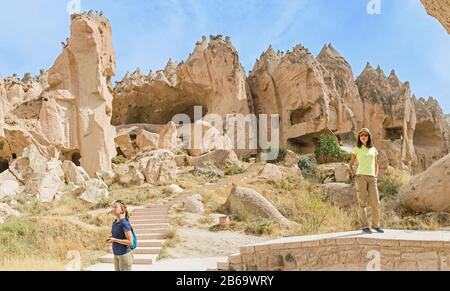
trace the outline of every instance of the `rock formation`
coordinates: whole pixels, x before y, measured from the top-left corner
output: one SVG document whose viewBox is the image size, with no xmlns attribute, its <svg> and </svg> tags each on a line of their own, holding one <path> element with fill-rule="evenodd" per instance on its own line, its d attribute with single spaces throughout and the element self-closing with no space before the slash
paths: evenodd
<svg viewBox="0 0 450 291">
<path fill-rule="evenodd" d="M 112 111 L 111 77 L 115 75 L 115 56 L 112 44 L 112 29 L 106 18 L 96 15 L 72 14 L 71 36 L 67 45 L 64 50 L 48 73 L 48 81 L 50 88 L 44 92 L 40 120 L 43 131 L 51 142 L 61 147 L 62 154 L 68 159 L 79 162 L 91 177 L 95 177 L 96 172 L 102 170 L 111 170 L 111 160 L 116 154 L 114 143 L 115 129 L 110 123 Z"/>
<path fill-rule="evenodd" d="M 353 132 L 357 126 L 351 110 L 337 90 L 333 75 L 303 46 L 299 45 L 293 47 L 293 51 L 285 54 L 275 52 L 271 46 L 261 57 L 257 62 L 249 77 L 249 84 L 254 99 L 255 111 L 259 114 L 280 114 L 280 145 L 297 152 L 304 153 L 314 152 L 316 138 L 323 132 L 333 132 L 338 135 L 344 135 Z M 325 60 L 329 57 L 338 58 L 337 53 L 327 45 L 321 53 L 321 59 L 325 64 L 330 64 Z M 355 94 L 355 90 L 349 89 L 342 85 L 340 91 L 348 90 L 347 94 Z M 335 71 L 341 69 L 336 67 Z"/>
<path fill-rule="evenodd" d="M 365 68 L 356 81 L 364 103 L 364 127 L 370 128 L 374 139 L 375 145 L 386 153 L 391 165 L 399 169 L 411 170 L 415 159 L 414 147 L 413 142 L 416 120 L 414 104 L 409 83 L 402 83 L 393 70 L 387 78 L 380 66 L 375 69 L 368 63 Z"/>
<path fill-rule="evenodd" d="M 209 44 L 204 36 L 202 42 L 198 42 L 186 62 L 182 63 L 176 63 L 170 60 L 164 69 L 145 76 L 139 69 L 131 74 L 127 74 L 116 86 L 114 90 L 113 116 L 112 123 L 116 125 L 135 123 L 166 124 L 177 114 L 182 113 L 187 114 L 194 122 L 194 105 L 202 106 L 202 117 L 208 113 L 216 113 L 225 118 L 226 114 L 239 113 L 246 114 L 250 113 L 251 96 L 246 85 L 246 75 L 239 61 L 238 53 L 230 43 L 223 42 L 220 38 L 211 37 Z"/>
<path fill-rule="evenodd" d="M 450 212 L 450 179 L 449 181 L 450 173 L 450 155 L 448 155 L 437 162 L 424 172 L 417 176 L 412 178 L 411 181 L 401 190 L 402 203 L 407 209 L 420 212 L 425 211 L 445 211 Z"/>
<path fill-rule="evenodd" d="M 114 125 L 119 125 L 136 123 L 159 124 L 166 124 L 171 121 L 176 114 L 184 114 L 190 118 L 186 123 L 193 123 L 208 114 L 216 114 L 224 120 L 227 115 L 240 114 L 246 116 L 253 112 L 252 98 L 247 84 L 245 72 L 239 61 L 238 53 L 230 42 L 223 42 L 221 37 L 211 36 L 209 43 L 204 36 L 202 41 L 197 43 L 194 50 L 186 61 L 181 63 L 176 63 L 169 59 L 165 69 L 147 75 L 143 74 L 139 69 L 131 74 L 126 74 L 122 80 L 118 82 L 114 90 L 113 115 L 112 121 Z M 252 131 L 249 136 L 255 136 L 256 133 Z M 199 110 L 194 110 L 194 106 L 199 106 Z"/>
<path fill-rule="evenodd" d="M 438 19 L 450 35 L 450 0 L 421 0 L 422 3 L 425 7 L 429 15 L 430 15 Z"/>
</svg>

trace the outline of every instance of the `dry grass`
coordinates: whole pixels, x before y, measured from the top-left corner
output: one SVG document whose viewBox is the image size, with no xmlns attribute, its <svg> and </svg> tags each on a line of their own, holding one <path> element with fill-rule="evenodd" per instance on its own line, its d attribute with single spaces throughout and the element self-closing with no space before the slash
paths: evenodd
<svg viewBox="0 0 450 291">
<path fill-rule="evenodd" d="M 82 266 L 90 264 L 93 259 L 103 254 L 108 250 L 108 246 L 104 242 L 105 238 L 109 236 L 110 228 L 100 228 L 98 231 L 88 230 L 83 227 L 71 223 L 59 218 L 42 216 L 37 218 L 31 217 L 8 221 L 0 227 L 0 268 L 5 270 L 18 269 L 22 269 L 33 270 L 37 269 L 54 270 L 60 270 L 66 266 L 70 260 L 66 258 L 69 251 L 76 251 L 81 254 Z"/>
</svg>

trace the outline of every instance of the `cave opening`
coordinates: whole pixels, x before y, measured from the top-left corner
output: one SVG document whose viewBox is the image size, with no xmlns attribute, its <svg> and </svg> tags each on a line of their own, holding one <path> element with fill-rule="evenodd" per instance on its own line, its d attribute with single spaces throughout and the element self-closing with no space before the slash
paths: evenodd
<svg viewBox="0 0 450 291">
<path fill-rule="evenodd" d="M 314 133 L 302 136 L 288 139 L 288 148 L 292 150 L 297 153 L 304 154 L 310 154 L 315 152 L 317 143 L 319 139 L 319 134 L 315 133 Z"/>
<path fill-rule="evenodd" d="M 304 107 L 306 108 L 301 108 L 294 110 L 291 114 L 290 119 L 291 121 L 291 125 L 301 124 L 302 123 L 309 122 L 312 118 L 312 108 L 310 107 Z"/>
<path fill-rule="evenodd" d="M 385 134 L 386 138 L 392 141 L 399 140 L 403 139 L 403 128 L 401 127 L 397 127 L 393 128 L 386 128 L 385 130 Z"/>
<path fill-rule="evenodd" d="M 0 159 L 0 173 L 2 173 L 7 170 L 9 169 L 9 161 L 7 159 L 1 158 Z"/>
</svg>

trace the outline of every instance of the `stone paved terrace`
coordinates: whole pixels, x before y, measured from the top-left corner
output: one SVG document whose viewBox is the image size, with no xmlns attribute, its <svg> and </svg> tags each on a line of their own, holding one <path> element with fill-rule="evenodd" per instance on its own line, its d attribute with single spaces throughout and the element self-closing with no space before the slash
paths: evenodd
<svg viewBox="0 0 450 291">
<path fill-rule="evenodd" d="M 379 270 L 383 271 L 398 270 L 441 270 L 450 271 L 450 232 L 440 231 L 421 231 L 387 230 L 385 234 L 373 234 L 367 235 L 360 232 L 347 232 L 308 236 L 284 238 L 253 245 L 245 246 L 240 248 L 240 253 L 230 256 L 227 263 L 218 263 L 217 270 L 233 270 L 244 271 L 257 270 L 261 271 L 274 270 L 306 270 Z"/>
</svg>

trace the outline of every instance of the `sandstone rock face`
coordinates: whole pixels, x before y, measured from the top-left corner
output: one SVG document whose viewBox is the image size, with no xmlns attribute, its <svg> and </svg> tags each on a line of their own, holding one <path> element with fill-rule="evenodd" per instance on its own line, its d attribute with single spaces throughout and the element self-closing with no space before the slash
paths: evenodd
<svg viewBox="0 0 450 291">
<path fill-rule="evenodd" d="M 402 204 L 407 208 L 411 210 L 420 212 L 425 211 L 443 211 L 450 212 L 450 155 L 448 155 L 437 162 L 424 172 L 412 178 L 410 182 L 401 190 Z"/>
<path fill-rule="evenodd" d="M 167 150 L 158 150 L 151 152 L 147 159 L 147 163 L 146 167 L 143 172 L 144 175 L 147 182 L 156 185 L 161 185 L 166 184 L 171 181 L 176 179 L 177 175 L 177 166 L 175 160 L 175 155 L 171 151 Z"/>
<path fill-rule="evenodd" d="M 227 114 L 237 113 L 250 114 L 249 104 L 251 99 L 246 83 L 246 75 L 239 61 L 238 53 L 229 41 L 224 41 L 219 37 L 211 37 L 209 43 L 204 36 L 202 41 L 197 43 L 194 50 L 186 62 L 176 63 L 170 60 L 165 69 L 145 75 L 138 70 L 131 74 L 127 74 L 117 85 L 114 91 L 113 125 L 136 123 L 165 124 L 172 120 L 173 116 L 180 113 L 187 114 L 191 119 L 190 123 L 194 122 L 194 106 L 198 105 L 203 107 L 203 113 L 200 118 L 209 113 L 215 113 L 223 117 Z"/>
<path fill-rule="evenodd" d="M 418 173 L 428 168 L 436 161 L 443 157 L 443 155 L 449 152 L 450 140 L 450 132 L 442 110 L 436 100 L 431 97 L 427 100 L 419 97 L 418 101 L 415 97 L 414 100 L 416 111 L 416 125 L 414 133 L 414 146 L 417 159 L 415 165 Z"/>
<path fill-rule="evenodd" d="M 399 169 L 412 170 L 413 164 L 415 157 L 413 140 L 416 121 L 415 109 L 408 82 L 404 83 L 400 82 L 394 70 L 387 77 L 379 66 L 376 70 L 368 63 L 364 70 L 358 78 L 356 82 L 360 93 L 364 101 L 364 111 L 365 117 L 364 124 L 371 129 L 375 144 L 380 149 L 385 151 L 389 159 L 391 165 Z"/>
<path fill-rule="evenodd" d="M 97 179 L 92 179 L 88 181 L 87 180 L 85 188 L 85 192 L 81 194 L 80 198 L 83 200 L 93 204 L 97 204 L 102 201 L 101 200 L 106 198 L 109 197 L 108 186 L 103 182 Z"/>
<path fill-rule="evenodd" d="M 294 151 L 288 150 L 287 151 L 282 163 L 285 166 L 289 167 L 298 166 L 299 160 L 300 159 L 298 154 L 293 152 Z"/>
<path fill-rule="evenodd" d="M 292 52 L 285 53 L 275 52 L 271 46 L 261 57 L 257 62 L 249 77 L 249 83 L 254 101 L 256 112 L 260 114 L 280 114 L 280 146 L 290 149 L 296 152 L 305 154 L 314 152 L 315 146 L 315 139 L 323 132 L 328 132 L 332 131 L 336 134 L 349 134 L 356 126 L 355 119 L 351 113 L 349 106 L 338 92 L 333 77 L 317 59 L 303 46 L 297 45 Z M 321 58 L 324 63 L 326 56 L 331 49 L 328 45 L 323 51 Z M 333 51 L 333 58 L 337 58 L 337 52 Z M 353 94 L 357 94 L 353 87 Z"/>
<path fill-rule="evenodd" d="M 350 208 L 357 205 L 356 194 L 356 190 L 354 186 L 349 184 L 341 183 L 329 183 L 321 185 L 322 190 L 325 195 L 326 200 L 333 204 L 343 208 Z"/>
<path fill-rule="evenodd" d="M 231 213 L 235 214 L 243 212 L 270 219 L 284 227 L 289 227 L 289 222 L 268 200 L 259 193 L 251 189 L 233 186 L 232 190 L 230 194 L 226 203 L 226 207 L 230 210 Z"/>
<path fill-rule="evenodd" d="M 109 88 L 111 78 L 115 73 L 115 56 L 112 45 L 112 38 L 111 27 L 107 19 L 102 16 L 86 14 L 72 15 L 71 30 L 71 36 L 67 45 L 48 73 L 48 82 L 50 87 L 42 94 L 43 102 L 40 117 L 43 133 L 53 142 L 60 146 L 63 153 L 69 153 L 75 150 L 79 151 L 81 165 L 92 178 L 96 172 L 102 170 L 111 170 L 111 159 L 117 154 L 114 146 L 115 128 L 110 124 L 112 111 L 112 95 Z"/>
<path fill-rule="evenodd" d="M 425 7 L 429 15 L 430 15 L 438 19 L 450 35 L 450 1 L 448 0 L 421 0 L 422 3 Z"/>
</svg>

